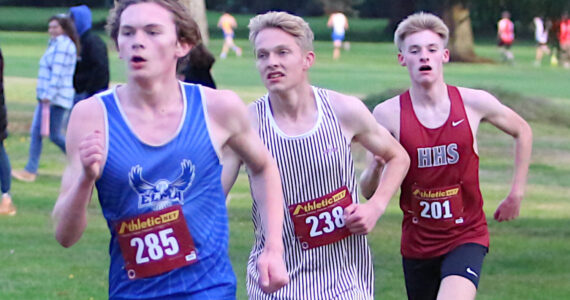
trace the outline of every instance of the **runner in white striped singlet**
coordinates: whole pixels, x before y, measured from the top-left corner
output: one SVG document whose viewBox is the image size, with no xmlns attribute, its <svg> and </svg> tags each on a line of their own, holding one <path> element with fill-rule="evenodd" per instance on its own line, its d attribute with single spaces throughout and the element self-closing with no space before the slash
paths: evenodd
<svg viewBox="0 0 570 300">
<path fill-rule="evenodd" d="M 313 87 L 309 82 L 308 71 L 316 58 L 312 46 L 313 34 L 307 23 L 301 18 L 282 12 L 271 12 L 254 17 L 250 22 L 250 39 L 254 46 L 257 68 L 269 93 L 250 106 L 250 117 L 262 140 L 277 162 L 280 172 L 284 195 L 284 252 L 286 265 L 290 278 L 290 283 L 272 294 L 262 292 L 258 283 L 259 273 L 256 266 L 261 263 L 258 259 L 265 240 L 260 214 L 261 208 L 256 200 L 256 184 L 251 180 L 254 201 L 252 214 L 256 239 L 248 262 L 247 288 L 250 299 L 372 299 L 374 295 L 373 263 L 366 235 L 372 230 L 407 171 L 409 160 L 403 149 L 389 133 L 375 122 L 371 114 L 359 99 L 328 90 Z M 352 156 L 350 150 L 352 141 L 358 141 L 368 150 L 385 159 L 387 167 L 374 198 L 364 204 L 359 204 Z M 226 192 L 232 186 L 239 167 L 233 155 L 225 151 L 222 181 Z"/>
</svg>

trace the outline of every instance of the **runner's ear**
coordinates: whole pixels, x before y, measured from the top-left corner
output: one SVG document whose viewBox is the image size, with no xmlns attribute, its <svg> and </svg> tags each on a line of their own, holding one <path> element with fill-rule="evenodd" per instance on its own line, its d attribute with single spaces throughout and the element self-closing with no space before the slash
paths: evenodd
<svg viewBox="0 0 570 300">
<path fill-rule="evenodd" d="M 397 56 L 398 60 L 398 61 L 400 65 L 405 67 L 406 65 L 407 67 L 404 56 L 400 53 L 399 52 Z"/>
<path fill-rule="evenodd" d="M 176 54 L 178 58 L 180 58 L 186 56 L 194 46 L 194 45 L 184 42 L 178 40 L 176 43 Z"/>
<path fill-rule="evenodd" d="M 315 59 L 315 55 L 313 51 L 308 51 L 305 55 L 303 62 L 303 69 L 306 70 L 310 69 L 314 63 Z"/>
<path fill-rule="evenodd" d="M 449 62 L 450 58 L 450 53 L 449 49 L 445 48 L 443 52 L 443 63 L 445 63 Z"/>
</svg>

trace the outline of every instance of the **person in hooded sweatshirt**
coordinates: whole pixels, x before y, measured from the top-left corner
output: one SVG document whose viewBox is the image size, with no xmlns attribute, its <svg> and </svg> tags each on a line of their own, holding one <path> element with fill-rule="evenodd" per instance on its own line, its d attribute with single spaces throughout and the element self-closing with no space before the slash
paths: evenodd
<svg viewBox="0 0 570 300">
<path fill-rule="evenodd" d="M 189 83 L 201 84 L 201 85 L 216 89 L 216 85 L 211 73 L 211 69 L 215 61 L 215 57 L 202 42 L 191 49 L 185 63 L 182 63 L 179 68 L 180 80 Z"/>
<path fill-rule="evenodd" d="M 70 16 L 74 21 L 77 31 L 80 37 L 81 51 L 78 56 L 74 78 L 74 86 L 76 93 L 74 103 L 87 98 L 102 90 L 107 90 L 109 83 L 109 63 L 108 59 L 107 46 L 99 36 L 91 31 L 92 23 L 92 15 L 90 9 L 84 4 L 79 6 L 71 7 L 69 12 Z"/>
</svg>

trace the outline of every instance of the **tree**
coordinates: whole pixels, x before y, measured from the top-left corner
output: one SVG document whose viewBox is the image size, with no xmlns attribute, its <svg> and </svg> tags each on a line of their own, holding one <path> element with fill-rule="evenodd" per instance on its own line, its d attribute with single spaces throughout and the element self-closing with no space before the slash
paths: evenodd
<svg viewBox="0 0 570 300">
<path fill-rule="evenodd" d="M 353 0 L 320 0 L 323 10 L 326 14 L 330 14 L 336 12 L 342 12 L 347 15 L 354 15 L 357 13 L 353 8 L 357 1 Z"/>
<path fill-rule="evenodd" d="M 474 63 L 493 62 L 489 59 L 480 57 L 475 54 L 474 47 L 474 37 L 471 22 L 470 13 L 469 9 L 464 1 L 451 0 L 442 1 L 443 3 L 441 15 L 443 20 L 449 28 L 450 32 L 448 47 L 450 51 L 450 57 L 451 61 L 467 62 Z"/>
<path fill-rule="evenodd" d="M 203 43 L 207 46 L 209 42 L 208 21 L 207 23 L 206 9 L 205 0 L 182 0 L 181 2 L 188 8 L 191 15 L 197 23 L 200 29 L 202 37 Z"/>
</svg>

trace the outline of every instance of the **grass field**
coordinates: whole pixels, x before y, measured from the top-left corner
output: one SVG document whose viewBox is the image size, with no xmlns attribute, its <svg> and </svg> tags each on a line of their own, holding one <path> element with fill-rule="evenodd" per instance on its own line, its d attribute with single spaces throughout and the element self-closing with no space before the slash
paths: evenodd
<svg viewBox="0 0 570 300">
<path fill-rule="evenodd" d="M 544 65 L 540 68 L 532 67 L 534 48 L 530 44 L 514 46 L 517 62 L 514 67 L 499 64 L 481 65 L 455 64 L 446 65 L 446 80 L 452 84 L 490 89 L 506 94 L 505 101 L 530 120 L 534 133 L 534 149 L 528 187 L 520 218 L 511 222 L 498 224 L 491 217 L 498 203 L 508 192 L 512 168 L 512 140 L 490 126 L 483 125 L 478 136 L 481 159 L 481 184 L 491 236 L 491 249 L 484 264 L 478 299 L 567 299 L 570 294 L 570 261 L 567 256 L 570 245 L 570 161 L 570 89 L 568 83 L 570 71 Z M 105 299 L 107 295 L 108 241 L 109 235 L 96 198 L 89 207 L 89 226 L 80 242 L 68 250 L 55 243 L 50 213 L 56 199 L 65 158 L 53 144 L 46 142 L 40 166 L 40 175 L 34 184 L 13 181 L 12 193 L 19 212 L 16 217 L 0 217 L 0 299 Z M 310 74 L 314 84 L 362 97 L 408 86 L 407 71 L 396 63 L 394 47 L 387 43 L 352 43 L 351 51 L 343 53 L 340 62 L 331 61 L 331 43 L 318 41 L 316 45 L 317 61 Z M 0 31 L 0 44 L 6 60 L 5 79 L 10 135 L 5 142 L 14 169 L 20 169 L 26 164 L 29 142 L 28 131 L 35 102 L 35 79 L 39 59 L 45 49 L 47 34 L 41 33 Z M 386 213 L 369 236 L 374 258 L 377 299 L 405 299 L 405 293 L 399 251 L 401 213 L 394 198 Z M 232 200 L 228 208 L 230 219 L 230 254 L 238 280 L 238 299 L 245 299 L 245 266 L 253 238 L 247 177 L 242 173 L 231 193 Z M 248 103 L 264 93 L 252 59 L 251 48 L 246 40 L 238 39 L 237 43 L 245 49 L 243 58 L 230 57 L 216 62 L 212 73 L 220 88 L 235 90 Z M 111 49 L 112 82 L 119 83 L 125 80 L 124 69 Z M 476 50 L 479 54 L 496 59 L 498 55 L 495 45 L 479 45 Z M 357 170 L 363 170 L 362 151 L 356 146 Z M 221 40 L 213 39 L 210 47 L 216 55 L 221 47 Z"/>
</svg>

